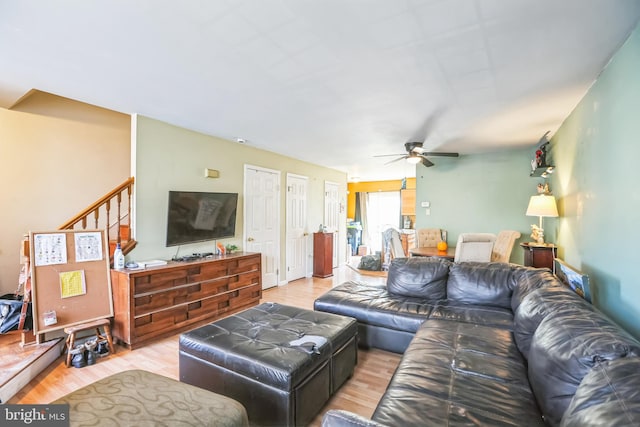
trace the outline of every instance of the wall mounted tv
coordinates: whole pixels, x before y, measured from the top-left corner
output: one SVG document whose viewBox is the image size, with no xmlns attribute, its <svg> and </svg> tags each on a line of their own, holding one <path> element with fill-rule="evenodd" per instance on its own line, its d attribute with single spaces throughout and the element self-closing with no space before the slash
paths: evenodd
<svg viewBox="0 0 640 427">
<path fill-rule="evenodd" d="M 169 191 L 166 246 L 173 246 L 235 236 L 235 229 L 238 193 L 191 192 L 178 191 Z"/>
</svg>

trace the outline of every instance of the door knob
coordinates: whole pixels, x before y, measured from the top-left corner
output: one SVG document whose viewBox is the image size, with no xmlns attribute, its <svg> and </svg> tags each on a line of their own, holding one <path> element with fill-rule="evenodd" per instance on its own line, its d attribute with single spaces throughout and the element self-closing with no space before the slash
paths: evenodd
<svg viewBox="0 0 640 427">
<path fill-rule="evenodd" d="M 250 237 L 246 239 L 248 240 L 246 241 L 251 242 L 255 240 L 251 237 Z"/>
</svg>

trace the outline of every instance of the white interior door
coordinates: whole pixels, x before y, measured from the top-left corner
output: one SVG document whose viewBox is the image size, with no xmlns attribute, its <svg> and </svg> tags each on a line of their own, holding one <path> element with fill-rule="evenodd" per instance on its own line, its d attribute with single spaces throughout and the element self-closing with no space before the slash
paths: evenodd
<svg viewBox="0 0 640 427">
<path fill-rule="evenodd" d="M 325 181 L 325 201 L 324 224 L 331 232 L 334 232 L 333 245 L 333 268 L 338 267 L 338 251 L 340 238 L 339 235 L 340 215 L 339 184 L 333 182 Z"/>
<path fill-rule="evenodd" d="M 287 174 L 286 214 L 286 254 L 287 258 L 286 263 L 287 268 L 286 273 L 286 280 L 290 281 L 305 277 L 307 268 L 306 264 L 307 256 L 306 252 L 308 235 L 307 226 L 307 199 L 308 177 L 291 174 Z"/>
<path fill-rule="evenodd" d="M 279 210 L 280 202 L 280 172 L 246 165 L 245 174 L 244 244 L 247 251 L 262 253 L 262 285 L 263 289 L 278 285 L 279 252 L 279 231 L 280 215 Z"/>
</svg>

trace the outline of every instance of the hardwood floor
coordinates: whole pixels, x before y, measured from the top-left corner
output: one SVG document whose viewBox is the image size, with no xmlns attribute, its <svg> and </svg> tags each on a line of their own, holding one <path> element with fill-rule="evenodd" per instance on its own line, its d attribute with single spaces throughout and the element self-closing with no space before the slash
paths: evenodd
<svg viewBox="0 0 640 427">
<path fill-rule="evenodd" d="M 62 356 L 37 376 L 7 403 L 48 403 L 88 384 L 112 374 L 129 369 L 141 369 L 151 371 L 178 380 L 178 342 L 179 334 L 176 335 L 156 342 L 132 351 L 117 345 L 117 353 L 98 361 L 95 365 L 79 368 L 66 368 Z M 311 425 L 320 426 L 322 414 L 330 409 L 345 409 L 370 418 L 400 359 L 400 355 L 380 350 L 371 350 L 359 350 L 358 361 L 354 375 L 327 404 Z M 313 309 L 313 300 L 333 287 L 347 280 L 361 280 L 380 283 L 384 283 L 385 278 L 379 277 L 362 276 L 349 267 L 340 267 L 334 270 L 334 276 L 322 279 L 318 278 L 299 279 L 283 286 L 270 289 L 263 292 L 262 302 L 276 302 L 309 309 Z"/>
</svg>

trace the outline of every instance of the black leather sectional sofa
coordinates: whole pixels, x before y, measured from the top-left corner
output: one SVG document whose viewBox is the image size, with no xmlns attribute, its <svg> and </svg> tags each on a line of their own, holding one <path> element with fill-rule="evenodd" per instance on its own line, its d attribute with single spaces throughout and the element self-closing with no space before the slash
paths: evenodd
<svg viewBox="0 0 640 427">
<path fill-rule="evenodd" d="M 451 263 L 439 258 L 397 258 L 391 263 L 386 286 L 347 281 L 314 301 L 316 310 L 351 316 L 358 320 L 360 345 L 404 353 L 396 372 L 370 420 L 342 410 L 331 410 L 323 416 L 323 426 L 396 426 L 403 425 L 446 426 L 480 425 L 501 426 L 559 425 L 564 426 L 621 426 L 640 425 L 640 342 L 564 285 L 548 269 L 536 269 L 501 263 Z"/>
</svg>

